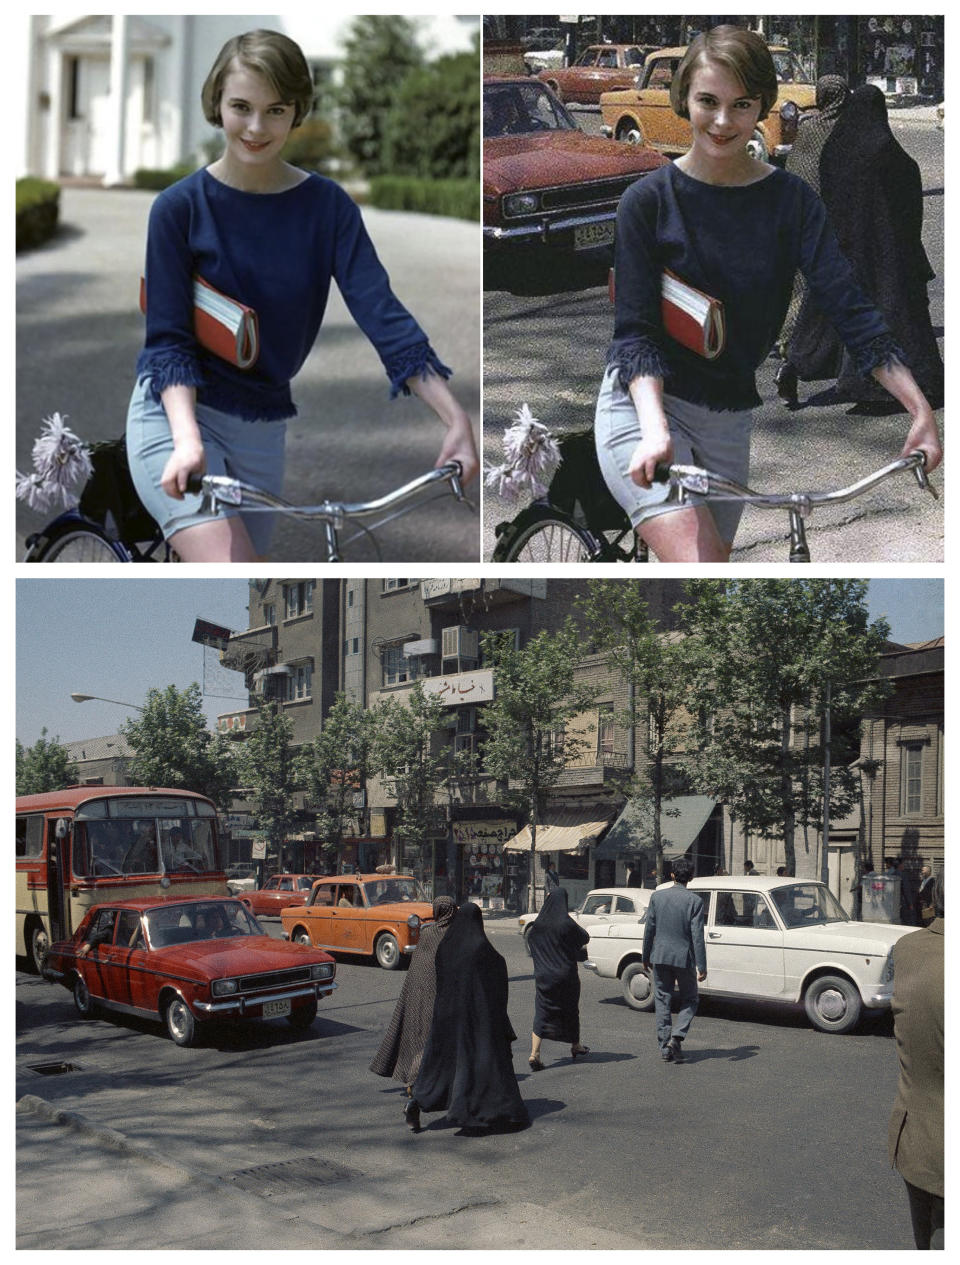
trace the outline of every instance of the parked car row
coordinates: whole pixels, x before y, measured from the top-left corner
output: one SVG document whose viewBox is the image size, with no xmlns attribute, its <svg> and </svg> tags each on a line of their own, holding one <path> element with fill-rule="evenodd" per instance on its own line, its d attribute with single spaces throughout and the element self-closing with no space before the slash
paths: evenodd
<svg viewBox="0 0 960 1265">
<path fill-rule="evenodd" d="M 865 1009 L 877 1011 L 890 1007 L 893 988 L 893 945 L 914 927 L 853 921 L 823 883 L 804 879 L 744 876 L 695 878 L 687 886 L 703 898 L 707 977 L 698 987 L 704 996 L 747 998 L 761 1001 L 802 1003 L 812 1025 L 827 1033 L 847 1033 L 855 1027 Z M 574 917 L 590 934 L 584 967 L 601 977 L 619 980 L 624 1001 L 636 1010 L 654 1009 L 653 983 L 643 963 L 644 922 L 652 891 L 629 888 L 609 888 L 590 891 Z M 534 914 L 519 919 L 519 931 L 525 937 Z"/>
</svg>

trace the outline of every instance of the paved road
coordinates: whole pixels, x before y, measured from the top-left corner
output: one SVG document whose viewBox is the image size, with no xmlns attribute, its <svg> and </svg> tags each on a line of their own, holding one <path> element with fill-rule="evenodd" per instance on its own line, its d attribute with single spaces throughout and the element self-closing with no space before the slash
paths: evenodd
<svg viewBox="0 0 960 1265">
<path fill-rule="evenodd" d="M 527 401 L 537 418 L 558 431 L 591 429 L 602 365 L 612 329 L 612 311 L 603 277 L 572 282 L 577 288 L 557 290 L 556 277 L 545 278 L 541 294 L 518 295 L 488 290 L 484 307 L 484 415 L 485 461 L 492 466 L 502 461 L 502 435 L 520 404 Z M 788 412 L 777 399 L 773 378 L 779 362 L 769 358 L 758 372 L 758 388 L 764 403 L 757 413 L 752 450 L 751 485 L 763 490 L 819 490 L 843 486 L 898 456 L 906 428 L 906 415 L 879 418 L 849 416 L 847 405 L 819 406 L 812 389 L 800 390 L 806 406 Z M 919 493 L 911 476 L 902 476 L 852 503 L 816 512 L 807 525 L 813 562 L 941 562 L 944 554 L 943 504 Z M 929 110 L 891 112 L 897 138 L 920 164 L 925 194 L 924 244 L 937 275 L 929 287 L 933 325 L 942 334 L 944 311 L 943 131 L 936 127 Z M 732 559 L 737 562 L 787 562 L 786 515 L 747 508 Z M 513 517 L 519 508 L 488 492 L 484 504 L 484 558 L 491 557 L 496 523 Z M 573 111 L 586 132 L 599 133 L 598 109 L 581 107 Z M 933 480 L 942 491 L 943 475 L 938 471 Z"/>
<path fill-rule="evenodd" d="M 50 243 L 17 259 L 17 466 L 30 469 L 30 450 L 43 418 L 56 410 L 70 415 L 70 424 L 89 442 L 121 435 L 144 327 L 136 305 L 151 192 L 64 188 L 59 233 Z M 389 387 L 376 353 L 354 324 L 334 286 L 321 335 L 293 387 L 301 413 L 288 424 L 287 498 L 305 504 L 330 499 L 360 500 L 374 497 L 433 467 L 442 437 L 441 427 L 415 398 L 389 401 Z M 480 418 L 480 243 L 477 225 L 443 218 L 366 209 L 364 216 L 396 291 L 425 328 L 441 358 L 455 370 L 452 387 L 473 418 Z M 447 497 L 383 529 L 384 560 L 452 561 L 479 557 L 479 519 Z M 272 556 L 283 561 L 312 561 L 321 557 L 321 528 L 289 521 L 278 528 Z M 17 557 L 22 556 L 23 537 L 40 525 L 39 517 L 17 504 Z M 345 555 L 359 561 L 376 560 L 368 546 L 361 544 Z"/>
<path fill-rule="evenodd" d="M 116 1247 L 623 1248 L 908 1249 L 912 1241 L 901 1181 L 886 1165 L 885 1134 L 896 1081 L 896 1059 L 888 1016 L 842 1038 L 814 1032 L 798 1008 L 704 1002 L 687 1043 L 688 1063 L 664 1066 L 656 1052 L 653 1016 L 629 1010 L 613 984 L 583 973 L 582 1034 L 593 1053 L 573 1064 L 565 1047 L 546 1042 L 547 1070 L 534 1076 L 525 1065 L 534 993 L 530 965 L 511 920 L 489 922 L 489 937 L 508 960 L 511 1018 L 519 1034 L 513 1061 L 533 1125 L 519 1134 L 466 1138 L 431 1115 L 417 1137 L 402 1126 L 400 1088 L 367 1072 L 403 978 L 357 961 L 340 964 L 339 987 L 307 1034 L 292 1031 L 283 1021 L 220 1031 L 199 1049 L 178 1050 L 155 1025 L 135 1020 L 78 1022 L 68 993 L 29 976 L 17 974 L 18 1247 Z M 75 1070 L 44 1077 L 31 1067 L 64 1061 Z"/>
</svg>

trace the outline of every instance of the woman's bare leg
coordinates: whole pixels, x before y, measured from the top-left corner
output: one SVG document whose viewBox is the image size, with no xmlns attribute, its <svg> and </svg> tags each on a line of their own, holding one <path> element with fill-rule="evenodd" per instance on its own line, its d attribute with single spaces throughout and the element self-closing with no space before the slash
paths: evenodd
<svg viewBox="0 0 960 1265">
<path fill-rule="evenodd" d="M 183 562 L 256 562 L 262 560 L 255 551 L 246 528 L 239 517 L 233 516 L 184 528 L 173 535 L 169 543 Z"/>
<path fill-rule="evenodd" d="M 638 530 L 640 535 L 661 562 L 728 562 L 732 547 L 721 539 L 710 511 L 704 507 L 692 507 L 662 514 L 648 520 Z"/>
</svg>

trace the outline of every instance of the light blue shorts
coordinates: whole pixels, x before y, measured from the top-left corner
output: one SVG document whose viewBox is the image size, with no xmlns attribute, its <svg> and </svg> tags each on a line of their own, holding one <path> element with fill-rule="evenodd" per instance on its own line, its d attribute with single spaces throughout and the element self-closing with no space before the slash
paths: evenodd
<svg viewBox="0 0 960 1265">
<path fill-rule="evenodd" d="M 744 508 L 737 502 L 710 503 L 696 494 L 687 494 L 682 505 L 666 484 L 655 484 L 649 489 L 639 487 L 628 474 L 632 454 L 642 435 L 634 402 L 619 384 L 616 366 L 609 366 L 605 374 L 598 399 L 595 421 L 595 440 L 600 469 L 611 493 L 627 514 L 635 529 L 654 517 L 693 505 L 708 504 L 720 537 L 727 544 L 732 544 Z M 663 404 L 674 446 L 674 463 L 701 466 L 746 484 L 749 472 L 750 442 L 753 411 L 717 411 L 664 394 Z"/>
<path fill-rule="evenodd" d="M 167 495 L 159 485 L 163 470 L 174 449 L 170 425 L 161 403 L 152 398 L 148 380 L 136 384 L 128 408 L 126 439 L 129 468 L 134 485 L 146 509 L 159 524 L 166 540 L 182 529 L 212 520 L 210 514 L 200 514 L 201 496 L 187 493 L 181 502 Z M 196 413 L 206 456 L 206 473 L 231 476 L 279 495 L 283 490 L 286 423 L 282 421 L 245 421 L 198 402 Z M 232 507 L 220 507 L 217 516 L 241 516 L 258 557 L 267 554 L 277 515 L 268 512 L 245 513 Z"/>
</svg>

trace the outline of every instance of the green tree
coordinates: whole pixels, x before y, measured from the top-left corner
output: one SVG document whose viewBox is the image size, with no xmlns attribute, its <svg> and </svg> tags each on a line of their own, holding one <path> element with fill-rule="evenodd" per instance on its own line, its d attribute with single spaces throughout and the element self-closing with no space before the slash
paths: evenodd
<svg viewBox="0 0 960 1265">
<path fill-rule="evenodd" d="M 375 760 L 397 803 L 396 837 L 405 855 L 421 855 L 438 815 L 437 793 L 445 784 L 449 769 L 449 747 L 440 740 L 448 731 L 450 711 L 437 697 L 425 693 L 421 682 L 417 682 L 403 700 L 389 698 L 381 704 L 376 714 Z"/>
<path fill-rule="evenodd" d="M 43 727 L 40 737 L 33 746 L 26 748 L 17 740 L 16 745 L 16 795 L 36 794 L 61 789 L 77 782 L 79 775 L 76 765 L 71 762 L 67 749 L 59 742 L 59 738 L 47 739 L 47 730 Z"/>
<path fill-rule="evenodd" d="M 300 783 L 299 761 L 293 743 L 293 723 L 277 700 L 257 700 L 257 722 L 242 744 L 238 754 L 239 776 L 244 795 L 250 801 L 256 829 L 266 838 L 270 853 L 275 855 L 279 864 L 284 866 L 284 842 L 298 820 L 293 798 Z"/>
<path fill-rule="evenodd" d="M 338 94 L 341 130 L 347 150 L 366 174 L 372 176 L 386 172 L 383 148 L 383 126 L 406 75 L 423 64 L 423 57 L 415 38 L 415 24 L 409 17 L 394 16 L 361 16 L 354 19 L 344 40 L 343 77 Z"/>
<path fill-rule="evenodd" d="M 368 833 L 368 809 L 356 807 L 356 798 L 359 793 L 366 803 L 366 788 L 374 769 L 373 758 L 377 713 L 349 700 L 340 692 L 324 720 L 322 732 L 302 752 L 298 775 L 307 788 L 311 803 L 318 809 L 317 827 L 324 839 L 324 851 L 330 857 L 338 855 L 345 835 L 359 825 L 360 835 Z"/>
<path fill-rule="evenodd" d="M 628 706 L 614 711 L 613 722 L 634 732 L 637 754 L 634 772 L 621 779 L 621 789 L 645 826 L 649 823 L 658 883 L 664 878 L 662 817 L 670 812 L 663 802 L 683 789 L 688 779 L 675 758 L 686 744 L 689 718 L 688 704 L 691 649 L 687 639 L 676 633 L 664 633 L 650 615 L 644 592 L 646 581 L 605 580 L 592 582 L 577 603 L 584 612 L 592 642 L 608 659 L 628 691 Z"/>
<path fill-rule="evenodd" d="M 594 687 L 576 685 L 576 666 L 582 655 L 582 636 L 570 619 L 558 633 L 541 632 L 517 650 L 511 634 L 484 633 L 482 638 L 484 660 L 495 672 L 495 699 L 483 708 L 482 725 L 486 736 L 480 747 L 484 771 L 507 785 L 502 798 L 523 817 L 531 832 L 528 911 L 536 910 L 535 871 L 537 830 L 549 793 L 557 784 L 565 769 L 582 754 L 589 740 L 567 731 L 568 722 L 588 709 L 597 699 Z"/>
<path fill-rule="evenodd" d="M 148 690 L 144 707 L 139 717 L 121 724 L 120 733 L 134 750 L 129 769 L 133 784 L 171 788 L 184 788 L 206 795 L 221 808 L 229 807 L 235 772 L 232 744 L 224 737 L 210 733 L 202 708 L 202 696 L 198 683 L 193 683 L 181 691 L 173 685 Z"/>
<path fill-rule="evenodd" d="M 480 78 L 480 51 L 445 56 L 430 64 L 410 71 L 399 86 L 394 102 L 383 120 L 383 169 L 393 175 L 408 175 L 426 179 L 479 178 L 481 143 L 481 104 L 477 86 Z"/>
<path fill-rule="evenodd" d="M 688 592 L 693 600 L 684 610 L 684 624 L 698 665 L 691 678 L 691 709 L 700 726 L 700 748 L 688 759 L 689 774 L 702 791 L 724 801 L 740 825 L 762 837 L 783 839 L 788 874 L 797 874 L 797 829 L 823 829 L 823 721 L 828 704 L 833 726 L 855 732 L 859 716 L 882 695 L 877 663 L 889 630 L 884 620 L 870 623 L 866 602 L 866 580 L 794 580 L 691 581 Z M 845 815 L 857 800 L 856 772 L 843 760 L 833 762 L 830 790 L 830 817 Z M 815 856 L 804 856 L 801 873 L 808 877 L 818 873 Z"/>
</svg>

